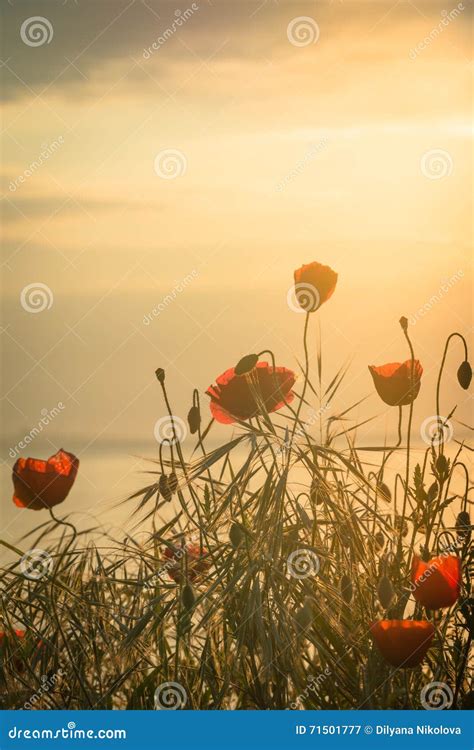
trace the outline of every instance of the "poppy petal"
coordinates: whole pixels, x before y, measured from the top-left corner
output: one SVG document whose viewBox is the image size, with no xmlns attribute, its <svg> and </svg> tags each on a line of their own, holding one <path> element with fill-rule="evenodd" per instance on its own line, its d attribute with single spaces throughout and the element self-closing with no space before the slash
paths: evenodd
<svg viewBox="0 0 474 750">
<path fill-rule="evenodd" d="M 338 274 L 328 266 L 317 262 L 313 262 L 308 264 L 304 264 L 294 272 L 295 292 L 298 303 L 306 312 L 315 312 L 325 302 L 331 297 L 335 290 L 338 278 Z"/>
<path fill-rule="evenodd" d="M 430 610 L 449 607 L 455 604 L 460 595 L 461 577 L 461 560 L 455 555 L 442 555 L 425 562 L 415 555 L 412 562 L 411 577 L 414 599 Z"/>
<path fill-rule="evenodd" d="M 410 668 L 419 665 L 425 657 L 434 635 L 434 626 L 429 621 L 399 620 L 384 620 L 371 624 L 370 629 L 375 642 L 380 652 L 387 662 L 396 667 Z"/>
<path fill-rule="evenodd" d="M 61 449 L 47 460 L 20 457 L 16 462 L 13 468 L 12 477 L 14 488 L 13 502 L 18 507 L 39 510 L 53 507 L 65 500 L 75 480 L 79 465 L 79 458 Z"/>
<path fill-rule="evenodd" d="M 375 388 L 381 399 L 387 404 L 391 406 L 397 406 L 407 405 L 413 402 L 418 395 L 421 384 L 421 377 L 423 372 L 423 368 L 418 360 L 408 360 L 402 363 L 389 363 L 379 366 L 369 366 L 369 370 L 372 376 Z M 413 369 L 413 381 L 412 378 L 412 367 Z"/>
<path fill-rule="evenodd" d="M 227 370 L 216 379 L 216 384 L 209 387 L 206 392 L 211 398 L 210 407 L 212 415 L 217 421 L 223 424 L 230 424 L 240 420 L 244 421 L 266 409 L 269 413 L 278 410 L 293 399 L 294 395 L 291 390 L 295 382 L 295 373 L 288 369 L 283 367 L 272 368 L 267 362 L 258 362 L 250 372 L 242 375 L 236 375 L 233 367 Z"/>
</svg>

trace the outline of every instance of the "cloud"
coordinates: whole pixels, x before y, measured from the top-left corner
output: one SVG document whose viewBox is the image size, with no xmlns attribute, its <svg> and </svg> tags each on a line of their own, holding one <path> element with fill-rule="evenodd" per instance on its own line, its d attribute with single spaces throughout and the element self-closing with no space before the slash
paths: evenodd
<svg viewBox="0 0 474 750">
<path fill-rule="evenodd" d="M 343 4 L 284 1 L 277 4 L 268 0 L 231 0 L 211 4 L 209 0 L 186 1 L 180 4 L 180 15 L 192 6 L 197 8 L 178 29 L 172 26 L 178 14 L 175 0 L 116 0 L 109 2 L 86 0 L 41 3 L 41 12 L 51 25 L 53 32 L 49 43 L 30 47 L 22 41 L 20 33 L 23 22 L 39 13 L 37 0 L 26 0 L 20 3 L 13 0 L 11 4 L 3 3 L 4 49 L 4 74 L 3 97 L 7 100 L 38 94 L 77 98 L 97 94 L 97 81 L 118 81 L 123 70 L 124 85 L 131 84 L 140 89 L 147 86 L 152 90 L 148 73 L 160 82 L 176 74 L 187 76 L 186 69 L 197 65 L 212 65 L 217 61 L 265 60 L 278 55 L 287 57 L 297 52 L 287 40 L 287 24 L 298 15 L 314 17 L 321 30 L 317 48 L 320 53 L 329 42 L 336 55 L 332 62 L 343 61 L 352 46 L 356 46 L 358 59 L 363 61 L 390 54 L 390 44 L 378 37 L 378 27 L 388 23 L 396 27 L 406 21 L 419 21 L 429 31 L 444 9 L 444 0 L 418 0 L 417 7 L 380 0 L 347 2 Z M 170 27 L 176 30 L 167 36 L 167 41 L 146 60 L 143 55 Z M 469 29 L 468 8 L 451 24 L 459 29 Z M 362 45 L 356 43 L 370 34 L 371 43 Z M 145 71 L 142 76 L 134 61 Z"/>
<path fill-rule="evenodd" d="M 73 216 L 80 216 L 87 212 L 95 215 L 99 212 L 133 210 L 142 211 L 149 210 L 155 212 L 160 209 L 156 203 L 140 201 L 129 201 L 117 199 L 90 199 L 82 198 L 78 201 L 70 199 L 62 193 L 58 193 L 48 196 L 41 195 L 31 196 L 22 196 L 18 194 L 7 195 L 2 207 L 2 217 L 5 224 L 21 222 L 25 214 L 29 219 L 49 219 L 59 208 L 62 214 Z"/>
</svg>

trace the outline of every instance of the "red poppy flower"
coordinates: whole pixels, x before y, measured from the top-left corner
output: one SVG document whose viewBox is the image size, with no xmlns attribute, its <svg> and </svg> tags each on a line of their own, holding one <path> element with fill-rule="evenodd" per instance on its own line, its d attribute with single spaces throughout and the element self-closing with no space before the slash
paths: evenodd
<svg viewBox="0 0 474 750">
<path fill-rule="evenodd" d="M 275 371 L 267 362 L 258 362 L 251 371 L 243 375 L 237 375 L 232 367 L 217 378 L 216 384 L 209 387 L 206 392 L 211 398 L 210 407 L 212 415 L 219 423 L 230 424 L 238 420 L 246 420 L 260 412 L 260 406 L 264 404 L 267 412 L 274 412 L 292 401 L 294 396 L 291 390 L 295 382 L 295 376 L 294 372 L 284 367 L 276 367 Z"/>
<path fill-rule="evenodd" d="M 197 545 L 190 544 L 185 547 L 166 547 L 164 554 L 166 559 L 165 564 L 168 574 L 175 582 L 179 583 L 185 578 L 186 564 L 187 563 L 188 581 L 193 582 L 204 574 L 209 570 L 211 563 L 206 549 Z M 186 554 L 187 561 L 184 560 Z"/>
<path fill-rule="evenodd" d="M 3 631 L 0 631 L 0 649 L 9 638 L 9 634 Z M 23 639 L 25 637 L 26 631 L 18 629 L 17 629 L 13 631 L 15 635 L 15 637 L 19 639 Z"/>
<path fill-rule="evenodd" d="M 408 360 L 402 363 L 391 363 L 380 366 L 369 366 L 369 370 L 372 376 L 377 393 L 385 403 L 391 406 L 402 405 L 407 405 L 413 402 L 419 393 L 423 368 L 418 360 L 413 360 L 413 384 L 411 378 L 412 360 Z"/>
<path fill-rule="evenodd" d="M 460 594 L 461 578 L 461 560 L 453 555 L 437 557 L 425 562 L 415 555 L 412 562 L 411 575 L 414 598 L 429 610 L 453 606 Z"/>
<path fill-rule="evenodd" d="M 75 480 L 79 465 L 79 459 L 72 454 L 60 449 L 56 454 L 50 457 L 47 461 L 33 458 L 19 458 L 14 465 L 12 477 L 14 486 L 13 502 L 19 507 L 39 510 L 52 507 L 62 502 L 67 496 Z"/>
<path fill-rule="evenodd" d="M 430 622 L 409 620 L 383 620 L 372 624 L 370 628 L 372 635 L 379 650 L 387 662 L 396 667 L 413 667 L 419 665 L 425 657 L 434 635 L 434 627 Z"/>
<path fill-rule="evenodd" d="M 295 292 L 296 298 L 301 308 L 308 312 L 314 312 L 326 301 L 331 297 L 335 290 L 338 278 L 338 274 L 332 270 L 329 266 L 323 265 L 317 262 L 313 262 L 309 264 L 305 264 L 294 272 Z"/>
</svg>

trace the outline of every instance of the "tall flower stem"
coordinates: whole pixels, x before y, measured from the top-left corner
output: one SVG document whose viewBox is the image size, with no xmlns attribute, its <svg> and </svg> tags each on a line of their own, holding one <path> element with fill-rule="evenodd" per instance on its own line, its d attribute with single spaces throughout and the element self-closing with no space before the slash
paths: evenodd
<svg viewBox="0 0 474 750">
<path fill-rule="evenodd" d="M 176 431 L 175 422 L 165 385 L 164 378 L 164 371 L 157 369 L 156 374 L 162 390 L 165 403 L 172 427 L 173 437 L 173 442 L 176 448 L 181 468 L 196 509 L 198 520 L 193 519 L 185 505 L 179 487 L 178 492 L 183 510 L 191 521 L 198 527 L 200 534 L 205 533 L 202 521 L 198 499 L 190 482 L 186 463 L 181 448 L 180 442 Z"/>
<path fill-rule="evenodd" d="M 463 335 L 458 332 L 453 332 L 447 338 L 439 371 L 436 390 L 436 414 L 439 419 L 440 415 L 440 393 L 441 381 L 446 359 L 450 341 L 455 337 L 459 337 L 463 343 L 464 346 L 465 360 L 468 360 L 468 350 L 467 343 Z M 442 427 L 441 429 L 440 453 L 443 453 L 444 445 L 444 433 Z"/>
<path fill-rule="evenodd" d="M 303 337 L 303 341 L 305 361 L 304 380 L 303 387 L 296 413 L 291 439 L 293 439 L 298 424 L 302 406 L 304 399 L 306 393 L 309 375 L 309 356 L 307 338 L 309 324 L 310 312 L 306 313 Z"/>
<path fill-rule="evenodd" d="M 386 464 L 388 460 L 395 450 L 399 448 L 401 444 L 402 438 L 401 430 L 402 424 L 402 408 L 400 405 L 399 408 L 397 434 L 397 443 L 393 446 L 380 448 L 364 447 L 359 450 L 379 450 L 388 451 L 385 455 L 382 461 L 380 469 L 378 473 L 378 481 L 383 481 L 383 474 Z"/>
<path fill-rule="evenodd" d="M 405 519 L 409 488 L 410 468 L 411 433 L 413 414 L 413 403 L 414 399 L 412 397 L 409 407 L 409 414 L 407 430 L 407 441 L 406 464 L 404 495 L 398 541 L 398 553 L 401 554 L 403 534 L 403 530 Z M 403 319 L 401 319 L 402 329 L 409 346 L 411 358 L 410 383 L 410 389 L 411 395 L 413 395 L 414 381 L 414 374 L 415 358 L 413 346 L 408 333 L 407 326 L 402 323 Z"/>
<path fill-rule="evenodd" d="M 57 525 L 61 525 L 69 527 L 72 530 L 73 534 L 67 545 L 64 555 L 65 555 L 74 542 L 78 534 L 76 527 L 70 522 L 58 518 L 54 513 L 50 506 L 48 509 L 50 515 L 52 519 Z"/>
<path fill-rule="evenodd" d="M 180 442 L 177 435 L 175 424 L 175 420 L 172 412 L 165 385 L 164 380 L 157 377 L 162 389 L 163 396 L 170 420 L 172 428 L 173 436 L 173 441 L 175 445 L 183 472 L 187 480 L 187 469 L 181 449 Z"/>
</svg>

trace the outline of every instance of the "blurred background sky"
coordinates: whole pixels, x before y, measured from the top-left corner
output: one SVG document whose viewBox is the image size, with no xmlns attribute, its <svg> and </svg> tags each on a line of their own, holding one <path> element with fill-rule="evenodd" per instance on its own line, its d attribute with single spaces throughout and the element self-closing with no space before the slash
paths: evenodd
<svg viewBox="0 0 474 750">
<path fill-rule="evenodd" d="M 180 3 L 152 0 L 11 1 L 2 4 L 2 190 L 3 200 L 2 331 L 2 399 L 3 520 L 9 527 L 19 511 L 9 504 L 12 450 L 58 402 L 64 406 L 24 454 L 46 457 L 61 446 L 81 456 L 80 491 L 98 503 L 141 483 L 132 454 L 157 455 L 154 426 L 164 411 L 154 370 L 164 366 L 174 412 L 185 418 L 195 386 L 202 393 L 215 377 L 248 352 L 271 347 L 279 364 L 298 368 L 303 319 L 286 304 L 294 268 L 316 259 L 340 273 L 336 294 L 312 319 L 310 345 L 314 356 L 320 324 L 326 384 L 342 364 L 352 358 L 350 373 L 331 410 L 335 412 L 367 395 L 358 418 L 379 417 L 364 429 L 368 440 L 395 432 L 396 415 L 375 394 L 367 366 L 409 358 L 398 320 L 404 314 L 412 321 L 411 334 L 425 373 L 415 412 L 415 433 L 424 419 L 434 413 L 434 387 L 445 338 L 453 330 L 471 334 L 472 156 L 470 139 L 472 48 L 470 5 L 433 0 L 397 1 L 204 0 Z M 445 414 L 458 402 L 457 419 L 470 423 L 471 402 L 454 377 L 463 352 L 457 341 L 449 353 L 442 402 Z M 28 40 L 28 19 L 40 15 L 43 36 Z M 455 421 L 458 438 L 466 431 Z"/>
</svg>

